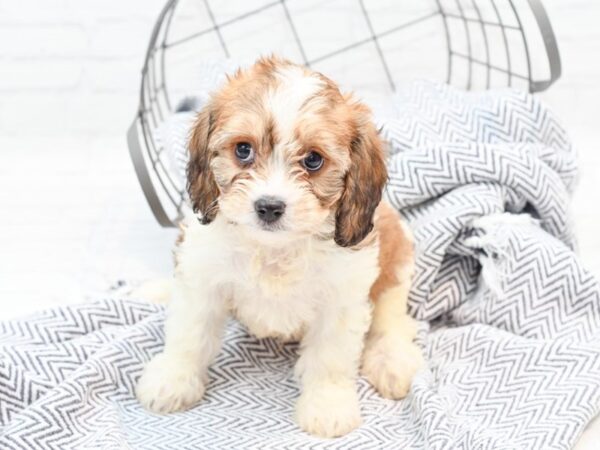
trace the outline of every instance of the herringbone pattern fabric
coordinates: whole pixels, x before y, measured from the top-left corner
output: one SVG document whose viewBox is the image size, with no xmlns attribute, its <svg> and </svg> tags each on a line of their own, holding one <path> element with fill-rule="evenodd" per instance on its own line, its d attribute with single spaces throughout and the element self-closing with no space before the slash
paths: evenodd
<svg viewBox="0 0 600 450">
<path fill-rule="evenodd" d="M 390 179 L 386 195 L 410 223 L 416 235 L 417 267 L 410 299 L 411 312 L 422 321 L 417 342 L 424 348 L 428 366 L 416 375 L 410 395 L 400 403 L 381 399 L 363 379 L 358 382 L 365 425 L 347 436 L 336 440 L 318 440 L 299 431 L 291 418 L 298 391 L 292 375 L 296 346 L 252 338 L 234 321 L 228 326 L 224 347 L 210 373 L 210 384 L 204 401 L 189 412 L 160 416 L 143 411 L 132 394 L 144 362 L 162 349 L 164 309 L 141 302 L 107 298 L 81 306 L 56 309 L 25 319 L 0 324 L 0 448 L 265 449 L 337 448 L 342 449 L 568 449 L 600 407 L 600 292 L 597 281 L 577 260 L 568 219 L 569 197 L 576 179 L 575 155 L 563 130 L 550 113 L 530 95 L 511 91 L 466 94 L 445 86 L 421 82 L 413 85 L 397 97 L 397 116 L 382 122 L 382 132 L 391 144 Z"/>
</svg>

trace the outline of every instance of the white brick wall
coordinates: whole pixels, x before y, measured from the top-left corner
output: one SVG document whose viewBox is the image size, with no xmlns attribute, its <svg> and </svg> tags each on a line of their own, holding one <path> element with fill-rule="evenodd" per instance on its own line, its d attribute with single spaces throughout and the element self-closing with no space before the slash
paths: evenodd
<svg viewBox="0 0 600 450">
<path fill-rule="evenodd" d="M 0 0 L 0 136 L 122 136 L 135 113 L 143 57 L 153 24 L 166 0 Z M 568 125 L 573 124 L 576 135 L 588 136 L 595 128 L 593 114 L 588 114 L 586 105 L 592 106 L 592 99 L 600 99 L 600 34 L 597 25 L 600 15 L 600 2 L 593 0 L 546 0 L 545 4 L 553 20 L 563 55 L 564 67 L 563 79 L 545 97 L 558 109 L 564 109 Z M 259 0 L 228 0 L 228 2 L 214 2 L 215 13 L 226 17 L 233 2 L 246 7 L 251 2 L 262 4 Z M 293 0 L 291 8 L 307 9 L 314 1 Z M 418 9 L 414 0 L 403 0 L 401 7 L 410 10 Z M 386 1 L 374 0 L 373 7 L 385 9 Z M 243 34 L 233 45 L 238 45 L 252 37 Z M 347 9 L 347 3 L 336 0 L 339 11 Z M 314 32 L 326 30 L 327 26 L 317 27 Z M 189 26 L 199 26 L 192 19 Z M 408 60 L 407 65 L 419 63 Z M 236 27 L 228 31 L 236 33 Z M 385 14 L 382 18 L 394 16 Z"/>
<path fill-rule="evenodd" d="M 143 57 L 152 27 L 165 0 L 0 0 L 0 136 L 122 136 L 135 113 Z"/>
</svg>

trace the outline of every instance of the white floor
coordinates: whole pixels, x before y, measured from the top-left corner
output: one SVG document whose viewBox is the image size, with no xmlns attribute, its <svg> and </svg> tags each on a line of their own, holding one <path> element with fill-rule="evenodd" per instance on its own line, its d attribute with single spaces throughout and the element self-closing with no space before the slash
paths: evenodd
<svg viewBox="0 0 600 450">
<path fill-rule="evenodd" d="M 89 292 L 105 290 L 122 278 L 141 279 L 167 273 L 171 267 L 171 253 L 174 231 L 161 229 L 155 222 L 146 204 L 129 160 L 124 137 L 117 139 L 0 139 L 0 194 L 2 209 L 0 228 L 0 294 L 3 300 L 0 304 L 0 318 L 4 319 L 53 305 L 82 301 Z M 28 157 L 34 150 L 35 158 Z"/>
</svg>

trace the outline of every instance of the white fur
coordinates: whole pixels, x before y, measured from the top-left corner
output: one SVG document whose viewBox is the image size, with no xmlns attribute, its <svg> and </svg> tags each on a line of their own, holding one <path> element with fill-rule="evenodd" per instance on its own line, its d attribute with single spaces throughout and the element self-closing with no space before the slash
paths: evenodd
<svg viewBox="0 0 600 450">
<path fill-rule="evenodd" d="M 280 149 L 276 149 L 270 154 L 268 176 L 264 179 L 257 177 L 253 179 L 253 183 L 248 183 L 248 198 L 246 214 L 247 219 L 246 223 L 253 223 L 260 228 L 261 226 L 253 208 L 254 202 L 262 197 L 275 197 L 285 202 L 286 206 L 286 212 L 280 220 L 278 224 L 280 231 L 292 231 L 295 225 L 302 221 L 296 217 L 295 211 L 297 206 L 305 198 L 305 194 L 300 186 L 293 179 L 290 175 L 290 168 L 284 158 L 284 152 Z"/>
<path fill-rule="evenodd" d="M 203 393 L 208 366 L 219 350 L 226 314 L 233 313 L 254 334 L 261 337 L 273 336 L 285 339 L 301 339 L 301 351 L 296 370 L 303 392 L 298 402 L 296 417 L 302 427 L 307 431 L 324 436 L 336 436 L 347 433 L 361 423 L 355 384 L 365 335 L 369 328 L 371 309 L 368 293 L 378 274 L 378 249 L 376 244 L 358 250 L 342 249 L 330 240 L 324 241 L 308 238 L 289 243 L 286 247 L 271 247 L 238 232 L 238 227 L 218 215 L 213 224 L 202 226 L 193 218 L 189 223 L 178 253 L 179 263 L 175 278 L 175 289 L 166 324 L 166 341 L 164 351 L 147 366 L 138 384 L 137 395 L 143 405 L 157 412 L 167 412 L 189 408 L 199 401 Z"/>
<path fill-rule="evenodd" d="M 287 137 L 292 137 L 295 123 L 298 117 L 301 108 L 308 98 L 312 97 L 323 88 L 323 83 L 321 79 L 314 75 L 308 75 L 303 68 L 292 66 L 287 66 L 278 69 L 277 72 L 279 82 L 274 90 L 268 95 L 267 106 L 275 119 L 277 128 L 280 134 Z"/>
</svg>

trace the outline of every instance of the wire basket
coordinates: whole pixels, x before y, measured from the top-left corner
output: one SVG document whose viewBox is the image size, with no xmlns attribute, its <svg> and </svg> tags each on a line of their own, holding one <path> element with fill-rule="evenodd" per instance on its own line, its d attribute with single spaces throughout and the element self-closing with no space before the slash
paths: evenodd
<svg viewBox="0 0 600 450">
<path fill-rule="evenodd" d="M 199 88 L 193 66 L 208 58 L 226 58 L 253 59 L 261 54 L 276 53 L 327 74 L 344 88 L 353 90 L 371 104 L 382 104 L 395 91 L 397 82 L 419 77 L 433 78 L 467 89 L 513 86 L 533 92 L 543 91 L 560 77 L 561 65 L 556 40 L 544 8 L 539 0 L 343 0 L 230 0 L 226 1 L 192 0 L 169 0 L 162 10 L 152 32 L 143 68 L 138 112 L 128 132 L 128 145 L 137 175 L 148 203 L 157 221 L 164 227 L 174 226 L 182 217 L 187 204 L 187 195 L 184 184 L 177 180 L 161 155 L 164 150 L 156 138 L 155 131 L 169 116 L 177 102 Z"/>
</svg>

